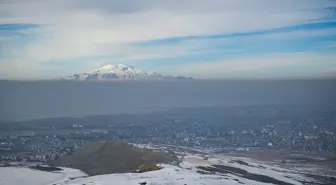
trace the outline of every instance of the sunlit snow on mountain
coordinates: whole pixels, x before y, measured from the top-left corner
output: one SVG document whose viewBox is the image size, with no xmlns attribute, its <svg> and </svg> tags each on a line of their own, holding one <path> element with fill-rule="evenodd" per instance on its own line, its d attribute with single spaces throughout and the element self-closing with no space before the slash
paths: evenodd
<svg viewBox="0 0 336 185">
<path fill-rule="evenodd" d="M 191 80 L 194 78 L 182 76 L 167 76 L 154 72 L 148 72 L 144 70 L 138 69 L 132 66 L 127 65 L 123 64 L 108 64 L 93 70 L 90 72 L 83 73 L 77 74 L 63 78 L 63 79 L 74 80 Z"/>
</svg>

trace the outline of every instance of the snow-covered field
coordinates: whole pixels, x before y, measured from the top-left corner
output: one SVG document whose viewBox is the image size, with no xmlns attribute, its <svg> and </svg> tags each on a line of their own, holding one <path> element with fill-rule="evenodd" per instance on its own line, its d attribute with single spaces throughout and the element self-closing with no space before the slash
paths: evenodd
<svg viewBox="0 0 336 185">
<path fill-rule="evenodd" d="M 85 178 L 72 180 L 63 185 L 84 185 L 82 184 L 91 185 L 109 185 L 113 184 L 120 185 L 139 185 L 139 183 L 145 182 L 149 185 L 185 185 L 183 184 L 192 185 L 234 185 L 242 183 L 252 185 L 262 185 L 265 183 L 259 183 L 245 179 L 233 176 L 226 176 L 226 177 L 218 175 L 209 175 L 199 174 L 194 171 L 181 168 L 176 166 L 168 165 L 163 165 L 164 168 L 161 170 L 143 173 L 133 174 L 135 173 L 118 174 L 102 175 Z"/>
<path fill-rule="evenodd" d="M 86 176 L 88 175 L 81 171 L 76 169 L 66 168 L 61 168 L 64 170 L 60 172 L 47 172 L 43 171 L 35 170 L 25 167 L 0 167 L 0 185 L 51 185 L 56 184 L 63 183 L 73 178 L 74 178 Z"/>
<path fill-rule="evenodd" d="M 250 173 L 254 174 L 263 175 L 285 182 L 292 184 L 298 185 L 303 184 L 299 181 L 312 181 L 312 179 L 307 178 L 298 171 L 268 165 L 249 158 L 238 157 L 222 156 L 219 155 L 211 156 L 189 155 L 191 156 L 185 156 L 184 159 L 180 164 L 181 168 L 194 169 L 200 166 L 209 167 L 216 165 L 223 165 L 236 168 L 242 169 Z"/>
<path fill-rule="evenodd" d="M 190 154 L 181 157 L 182 162 L 177 166 L 162 164 L 163 169 L 144 173 L 134 173 L 114 174 L 100 175 L 87 177 L 85 173 L 75 169 L 65 168 L 60 172 L 49 172 L 39 171 L 21 167 L 0 167 L 0 185 L 82 185 L 138 185 L 143 182 L 146 182 L 146 185 L 221 185 L 233 185 L 237 184 L 256 185 L 270 184 L 262 181 L 254 180 L 236 172 L 223 173 L 206 171 L 198 168 L 200 166 L 206 167 L 210 169 L 217 165 L 241 169 L 253 174 L 263 175 L 291 185 L 301 185 L 303 181 L 308 182 L 314 181 L 295 169 L 287 169 L 276 166 L 266 164 L 260 161 L 248 158 L 227 156 L 211 154 Z"/>
</svg>

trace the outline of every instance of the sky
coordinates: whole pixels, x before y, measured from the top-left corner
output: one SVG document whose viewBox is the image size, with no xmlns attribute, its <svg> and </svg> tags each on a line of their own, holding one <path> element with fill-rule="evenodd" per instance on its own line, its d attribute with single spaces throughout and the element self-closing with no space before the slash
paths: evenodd
<svg viewBox="0 0 336 185">
<path fill-rule="evenodd" d="M 108 64 L 127 64 L 145 70 L 159 72 L 164 74 L 189 76 L 202 79 L 239 79 L 308 78 L 323 78 L 336 77 L 336 0 L 176 0 L 40 0 L 0 0 L 0 79 L 47 79 L 70 75 L 75 73 L 88 72 L 95 68 Z"/>
</svg>

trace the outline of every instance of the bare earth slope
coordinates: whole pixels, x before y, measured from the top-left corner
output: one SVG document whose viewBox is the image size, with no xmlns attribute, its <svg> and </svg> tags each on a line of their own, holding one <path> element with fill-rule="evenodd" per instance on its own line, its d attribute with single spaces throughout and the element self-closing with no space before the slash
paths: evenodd
<svg viewBox="0 0 336 185">
<path fill-rule="evenodd" d="M 57 161 L 56 165 L 70 167 L 82 170 L 90 175 L 132 172 L 139 168 L 139 166 L 145 166 L 143 165 L 151 166 L 151 164 L 164 163 L 168 163 L 174 160 L 174 157 L 166 153 L 159 152 L 155 152 L 149 149 L 143 149 L 137 148 L 132 145 L 123 142 L 117 141 L 109 141 L 107 142 L 96 142 L 90 143 L 86 146 L 82 148 L 76 149 L 71 156 L 66 156 Z"/>
</svg>

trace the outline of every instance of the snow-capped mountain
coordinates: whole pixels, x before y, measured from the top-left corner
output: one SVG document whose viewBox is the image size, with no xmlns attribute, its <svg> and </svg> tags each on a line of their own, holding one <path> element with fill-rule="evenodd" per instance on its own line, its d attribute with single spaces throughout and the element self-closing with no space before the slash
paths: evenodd
<svg viewBox="0 0 336 185">
<path fill-rule="evenodd" d="M 135 67 L 123 64 L 108 64 L 110 65 L 105 65 L 96 69 L 92 70 L 91 72 L 78 74 L 74 74 L 74 75 L 63 78 L 63 79 L 74 80 L 123 80 L 121 79 L 128 80 L 160 80 L 164 79 L 179 80 L 189 80 L 193 79 L 193 78 L 181 76 L 165 76 L 158 73 L 153 72 L 149 72 L 135 68 Z"/>
</svg>

